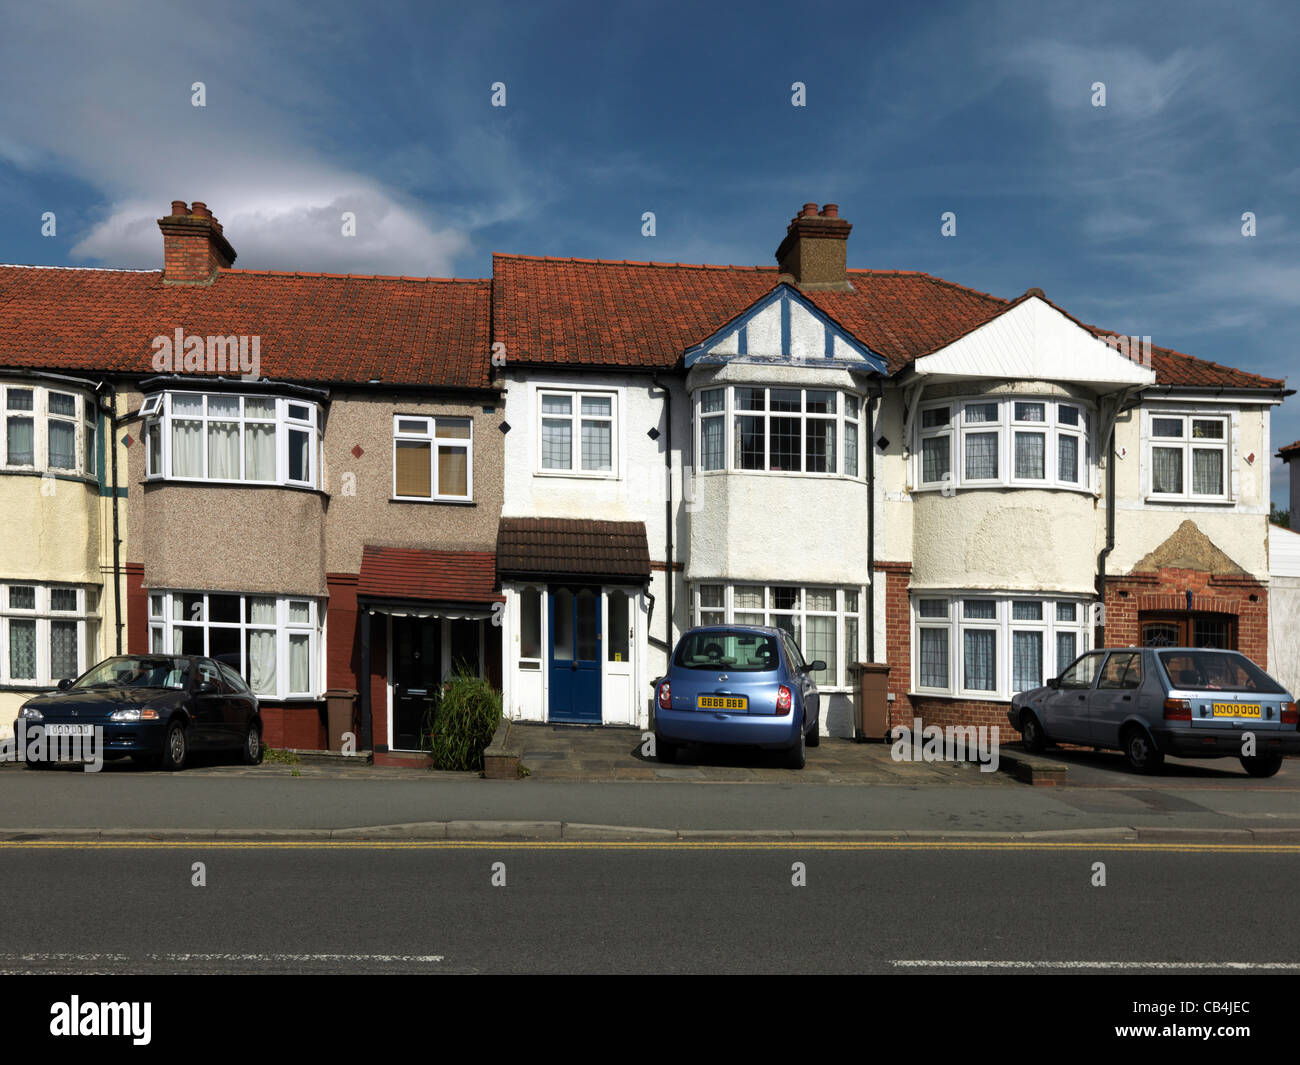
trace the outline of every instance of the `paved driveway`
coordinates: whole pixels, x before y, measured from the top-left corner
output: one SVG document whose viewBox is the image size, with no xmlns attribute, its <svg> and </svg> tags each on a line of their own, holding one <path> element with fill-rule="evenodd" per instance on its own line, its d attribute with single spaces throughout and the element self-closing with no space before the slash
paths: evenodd
<svg viewBox="0 0 1300 1065">
<path fill-rule="evenodd" d="M 953 783 L 998 786 L 1015 785 L 1006 773 L 982 772 L 976 764 L 960 762 L 895 762 L 891 756 L 891 747 L 883 743 L 857 743 L 844 739 L 823 737 L 818 747 L 807 749 L 807 763 L 802 771 L 785 768 L 782 753 L 743 748 L 689 746 L 680 752 L 675 763 L 667 766 L 643 754 L 643 731 L 626 728 L 515 724 L 512 728 L 512 741 L 522 740 L 523 760 L 533 778 L 544 780 L 659 780 L 666 781 L 820 783 L 903 785 Z"/>
</svg>

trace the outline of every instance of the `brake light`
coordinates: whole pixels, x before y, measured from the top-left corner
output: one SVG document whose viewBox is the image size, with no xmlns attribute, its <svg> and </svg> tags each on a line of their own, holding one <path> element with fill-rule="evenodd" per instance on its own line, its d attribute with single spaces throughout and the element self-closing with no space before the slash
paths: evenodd
<svg viewBox="0 0 1300 1065">
<path fill-rule="evenodd" d="M 1290 702 L 1284 705 L 1281 715 L 1281 724 L 1300 725 L 1300 717 L 1296 702 Z"/>
<path fill-rule="evenodd" d="M 1190 701 L 1175 699 L 1165 699 L 1163 717 L 1167 720 L 1183 720 L 1190 721 L 1192 717 Z"/>
<path fill-rule="evenodd" d="M 658 706 L 663 709 L 671 709 L 671 698 L 670 685 L 669 681 L 665 680 L 660 685 L 658 691 Z"/>
<path fill-rule="evenodd" d="M 776 702 L 777 712 L 783 714 L 790 711 L 792 703 L 792 694 L 790 689 L 784 685 L 779 685 Z"/>
</svg>

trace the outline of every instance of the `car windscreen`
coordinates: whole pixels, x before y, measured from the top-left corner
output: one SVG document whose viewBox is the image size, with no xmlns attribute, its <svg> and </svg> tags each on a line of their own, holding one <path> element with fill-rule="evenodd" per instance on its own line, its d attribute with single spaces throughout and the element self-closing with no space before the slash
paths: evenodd
<svg viewBox="0 0 1300 1065">
<path fill-rule="evenodd" d="M 673 663 L 683 669 L 708 670 L 725 669 L 732 672 L 768 672 L 778 668 L 779 652 L 776 639 L 769 634 L 734 630 L 713 630 L 687 633 L 679 643 Z"/>
<path fill-rule="evenodd" d="M 74 683 L 73 688 L 78 689 L 114 686 L 172 689 L 184 689 L 188 679 L 189 660 L 170 656 L 150 655 L 146 656 L 126 656 L 111 658 L 95 666 Z"/>
<path fill-rule="evenodd" d="M 1173 651 L 1159 652 L 1158 657 L 1172 687 L 1181 690 L 1193 690 L 1282 694 L 1284 689 L 1250 660 L 1238 654 L 1213 650 Z"/>
</svg>

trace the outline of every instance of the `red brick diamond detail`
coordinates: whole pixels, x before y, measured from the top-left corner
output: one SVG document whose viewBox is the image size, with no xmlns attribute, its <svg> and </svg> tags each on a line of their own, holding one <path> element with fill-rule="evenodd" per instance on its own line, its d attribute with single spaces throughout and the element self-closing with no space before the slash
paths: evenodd
<svg viewBox="0 0 1300 1065">
<path fill-rule="evenodd" d="M 354 457 L 359 459 L 364 453 L 363 449 L 359 445 L 355 445 L 351 451 Z"/>
<path fill-rule="evenodd" d="M 123 441 L 124 446 L 129 447 L 133 444 L 133 440 L 132 435 L 128 434 L 124 436 Z"/>
</svg>

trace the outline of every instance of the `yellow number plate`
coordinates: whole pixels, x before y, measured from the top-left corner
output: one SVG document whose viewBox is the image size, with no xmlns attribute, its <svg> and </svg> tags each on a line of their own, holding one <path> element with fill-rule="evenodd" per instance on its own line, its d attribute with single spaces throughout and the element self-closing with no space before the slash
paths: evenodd
<svg viewBox="0 0 1300 1065">
<path fill-rule="evenodd" d="M 1214 717 L 1236 717 L 1261 718 L 1261 708 L 1259 704 L 1217 703 L 1213 703 L 1212 709 Z"/>
<path fill-rule="evenodd" d="M 698 696 L 697 701 L 697 708 L 702 709 L 727 710 L 747 710 L 747 697 L 724 697 Z"/>
</svg>

